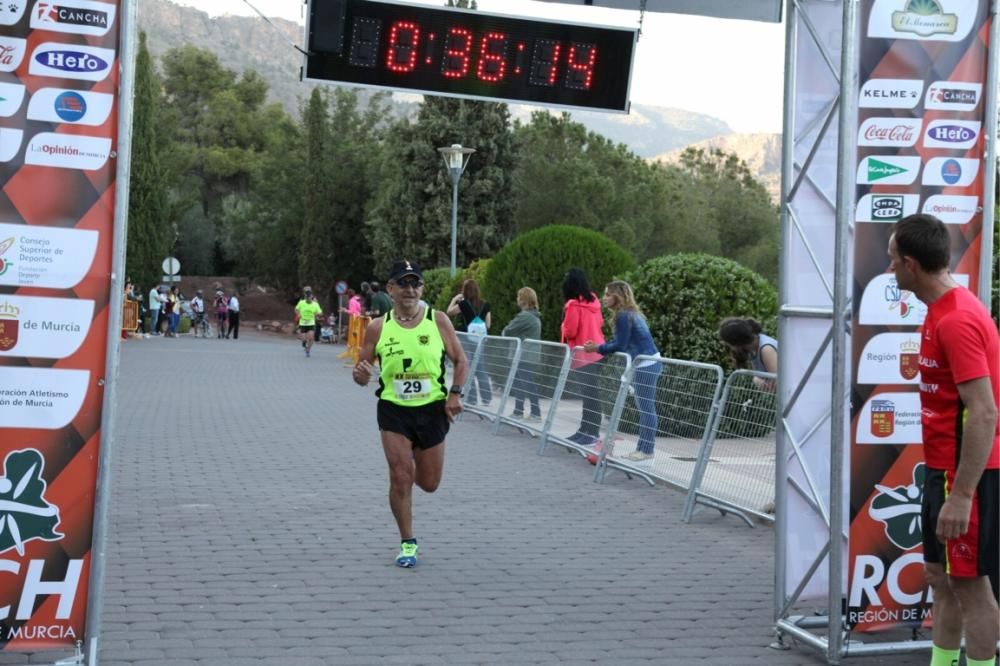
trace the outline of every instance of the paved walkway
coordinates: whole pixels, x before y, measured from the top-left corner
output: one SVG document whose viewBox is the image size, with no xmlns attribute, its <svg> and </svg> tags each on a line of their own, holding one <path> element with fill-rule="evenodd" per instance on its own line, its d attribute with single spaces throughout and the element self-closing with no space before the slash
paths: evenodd
<svg viewBox="0 0 1000 666">
<path fill-rule="evenodd" d="M 386 469 L 375 426 L 373 390 L 356 387 L 336 354 L 344 348 L 322 345 L 307 360 L 293 339 L 247 335 L 237 341 L 158 338 L 123 345 L 113 499 L 101 658 L 102 666 L 216 665 L 341 666 L 376 664 L 611 664 L 812 665 L 826 662 L 807 649 L 771 651 L 773 529 L 748 529 L 737 519 L 703 511 L 690 526 L 679 521 L 684 495 L 612 472 L 603 486 L 589 482 L 594 468 L 556 446 L 538 458 L 535 440 L 508 430 L 495 438 L 487 425 L 473 418 L 452 428 L 443 483 L 437 494 L 415 493 L 415 525 L 422 556 L 417 570 L 396 569 L 397 532 L 386 502 Z M 924 665 L 925 655 L 848 659 L 846 664 Z M 0 664 L 43 663 L 41 656 L 0 655 Z"/>
</svg>

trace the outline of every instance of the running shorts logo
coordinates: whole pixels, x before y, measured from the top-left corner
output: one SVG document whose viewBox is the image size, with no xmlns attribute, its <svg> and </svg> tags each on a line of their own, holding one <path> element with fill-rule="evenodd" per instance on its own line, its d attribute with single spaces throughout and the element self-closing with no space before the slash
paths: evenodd
<svg viewBox="0 0 1000 666">
<path fill-rule="evenodd" d="M 979 170 L 980 160 L 967 158 L 949 158 L 937 157 L 928 161 L 925 167 L 922 181 L 922 185 L 953 186 L 967 186 L 972 184 L 975 180 Z"/>
<path fill-rule="evenodd" d="M 94 170 L 101 169 L 106 163 L 111 153 L 111 139 L 107 138 L 50 133 L 40 133 L 33 137 L 28 145 L 25 156 L 25 164 L 71 169 Z"/>
<path fill-rule="evenodd" d="M 115 59 L 115 52 L 111 49 L 46 42 L 36 48 L 30 61 L 29 74 L 58 78 L 94 81 L 103 81 L 109 74 Z"/>
<path fill-rule="evenodd" d="M 114 22 L 116 5 L 88 0 L 38 0 L 31 17 L 30 28 L 57 32 L 99 36 L 106 35 Z"/>
<path fill-rule="evenodd" d="M 26 40 L 21 38 L 0 36 L 0 72 L 12 72 L 19 67 L 24 57 L 26 49 Z"/>
<path fill-rule="evenodd" d="M 25 95 L 25 87 L 20 84 L 0 82 L 0 117 L 9 117 L 15 114 L 20 108 Z"/>
<path fill-rule="evenodd" d="M 20 149 L 23 137 L 23 129 L 0 128 L 0 162 L 9 162 L 17 155 Z"/>
<path fill-rule="evenodd" d="M 113 107 L 114 98 L 111 94 L 86 91 L 55 88 L 42 88 L 33 95 L 28 105 L 28 119 L 57 123 L 70 123 L 93 126 L 103 125 L 107 121 Z"/>
<path fill-rule="evenodd" d="M 958 42 L 964 40 L 971 32 L 980 4 L 977 0 L 875 0 L 869 19 L 867 29 L 867 37 L 894 39 L 928 41 Z"/>
<path fill-rule="evenodd" d="M 924 136 L 924 146 L 930 148 L 968 149 L 973 147 L 976 143 L 980 134 L 981 123 L 977 121 L 949 120 L 934 120 L 929 123 Z"/>
<path fill-rule="evenodd" d="M 916 107 L 920 100 L 924 83 L 919 79 L 871 79 L 863 84 L 859 96 L 859 108 L 887 108 L 912 109 Z"/>
<path fill-rule="evenodd" d="M 982 93 L 982 84 L 969 82 L 936 81 L 929 86 L 924 101 L 925 109 L 930 110 L 974 111 L 979 104 Z"/>
<path fill-rule="evenodd" d="M 928 198 L 924 204 L 922 212 L 933 215 L 946 224 L 965 224 L 971 221 L 974 216 L 982 210 L 977 196 L 964 196 L 936 195 Z"/>
</svg>

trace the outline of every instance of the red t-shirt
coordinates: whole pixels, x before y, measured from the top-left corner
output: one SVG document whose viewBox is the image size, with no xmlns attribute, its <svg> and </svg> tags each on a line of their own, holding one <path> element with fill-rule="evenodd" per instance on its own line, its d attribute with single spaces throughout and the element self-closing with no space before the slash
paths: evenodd
<svg viewBox="0 0 1000 666">
<path fill-rule="evenodd" d="M 985 306 L 965 287 L 955 287 L 931 304 L 921 330 L 920 366 L 921 376 L 920 389 L 924 453 L 928 466 L 937 469 L 956 470 L 959 462 L 966 411 L 956 385 L 983 377 L 990 377 L 995 401 L 1000 405 L 1000 336 Z M 994 433 L 993 446 L 986 468 L 1000 468 L 1000 424 Z"/>
</svg>

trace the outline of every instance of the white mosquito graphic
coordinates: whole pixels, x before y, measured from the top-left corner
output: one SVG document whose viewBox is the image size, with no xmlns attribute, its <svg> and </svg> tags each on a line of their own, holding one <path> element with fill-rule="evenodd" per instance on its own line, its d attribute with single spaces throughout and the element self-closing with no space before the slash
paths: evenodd
<svg viewBox="0 0 1000 666">
<path fill-rule="evenodd" d="M 921 521 L 921 505 L 915 501 L 919 498 L 920 490 L 914 483 L 905 487 L 905 495 L 892 488 L 875 483 L 875 488 L 883 494 L 888 496 L 900 503 L 899 505 L 881 508 L 870 508 L 870 517 L 884 522 L 900 516 L 913 515 L 908 526 L 908 534 L 914 534 L 920 531 Z"/>
<path fill-rule="evenodd" d="M 0 477 L 0 495 L 8 493 L 13 488 L 11 500 L 0 500 L 0 535 L 2 535 L 5 528 L 9 531 L 19 556 L 24 556 L 24 543 L 19 526 L 14 514 L 25 514 L 44 517 L 50 517 L 58 515 L 58 509 L 54 506 L 38 507 L 21 503 L 16 501 L 26 490 L 36 468 L 37 462 L 29 468 L 15 486 L 12 481 L 4 477 Z"/>
</svg>

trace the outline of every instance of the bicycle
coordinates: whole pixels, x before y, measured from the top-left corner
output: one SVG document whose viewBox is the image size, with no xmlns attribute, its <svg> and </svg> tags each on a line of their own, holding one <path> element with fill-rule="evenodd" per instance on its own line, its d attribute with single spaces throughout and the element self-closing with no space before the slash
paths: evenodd
<svg viewBox="0 0 1000 666">
<path fill-rule="evenodd" d="M 201 337 L 206 338 L 210 337 L 212 330 L 205 313 L 196 313 L 194 322 L 192 325 L 192 330 L 196 338 L 197 337 Z"/>
</svg>

